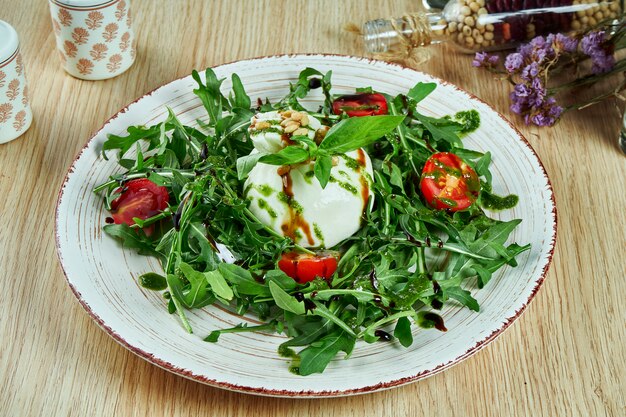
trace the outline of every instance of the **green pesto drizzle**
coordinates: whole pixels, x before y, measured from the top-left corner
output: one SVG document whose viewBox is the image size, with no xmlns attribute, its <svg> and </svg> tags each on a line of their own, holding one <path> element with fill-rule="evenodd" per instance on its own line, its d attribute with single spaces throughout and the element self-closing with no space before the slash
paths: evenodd
<svg viewBox="0 0 626 417">
<path fill-rule="evenodd" d="M 319 229 L 319 225 L 316 223 L 314 223 L 313 226 L 315 236 L 323 243 L 324 242 L 324 238 L 320 228 Z"/>
<path fill-rule="evenodd" d="M 278 217 L 275 211 L 268 205 L 267 201 L 261 198 L 260 197 L 257 201 L 258 207 L 263 210 L 267 211 L 270 216 L 270 217 L 274 218 Z"/>
<path fill-rule="evenodd" d="M 278 200 L 286 204 L 290 207 L 297 213 L 302 213 L 303 209 L 303 207 L 294 199 L 293 198 L 289 198 L 286 193 L 282 192 L 279 192 L 277 198 L 278 196 Z"/>
<path fill-rule="evenodd" d="M 358 194 L 358 191 L 356 187 L 355 187 L 351 184 L 347 182 L 340 181 L 335 177 L 331 175 L 329 181 L 331 183 L 337 183 L 340 187 L 353 194 L 356 195 Z"/>
<path fill-rule="evenodd" d="M 346 166 L 351 169 L 357 171 L 359 171 L 361 167 L 357 160 L 348 156 L 349 155 L 343 154 L 338 155 L 343 158 L 346 162 Z"/>
</svg>

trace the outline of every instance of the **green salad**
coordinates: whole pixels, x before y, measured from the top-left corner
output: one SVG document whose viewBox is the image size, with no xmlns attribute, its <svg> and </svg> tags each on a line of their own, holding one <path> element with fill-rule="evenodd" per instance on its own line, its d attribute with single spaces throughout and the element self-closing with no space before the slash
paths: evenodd
<svg viewBox="0 0 626 417">
<path fill-rule="evenodd" d="M 347 95 L 332 94 L 332 74 L 306 68 L 289 84 L 287 96 L 274 103 L 263 97 L 250 99 L 238 75 L 232 74 L 232 91 L 225 94 L 215 73 L 207 68 L 204 80 L 194 70 L 193 77 L 198 85 L 194 91 L 209 115 L 191 126 L 183 125 L 169 108 L 167 120 L 152 126 L 130 126 L 124 136 L 110 135 L 102 147 L 105 159 L 115 151 L 122 172 L 95 188 L 108 211 L 103 231 L 137 253 L 158 258 L 163 268 L 138 277 L 142 287 L 162 292 L 164 306 L 192 333 L 185 311 L 219 303 L 239 313 L 257 316 L 265 324 L 217 329 L 201 337 L 213 344 L 235 332 L 277 332 L 287 337 L 276 353 L 291 358 L 290 371 L 304 376 L 322 372 L 341 351 L 349 358 L 357 340 L 411 346 L 417 328 L 447 331 L 439 311 L 447 302 L 479 312 L 479 304 L 467 288 L 484 287 L 499 268 L 516 265 L 515 257 L 530 247 L 506 242 L 521 220 L 501 221 L 489 217 L 484 210 L 508 209 L 517 203 L 517 196 L 496 196 L 492 191 L 491 154 L 465 149 L 461 138 L 479 128 L 480 116 L 474 109 L 437 118 L 424 115 L 420 102 L 436 88 L 436 83 L 418 83 L 406 93 L 393 96 L 364 86 Z M 319 108 L 304 108 L 301 102 L 313 90 L 321 90 Z"/>
</svg>

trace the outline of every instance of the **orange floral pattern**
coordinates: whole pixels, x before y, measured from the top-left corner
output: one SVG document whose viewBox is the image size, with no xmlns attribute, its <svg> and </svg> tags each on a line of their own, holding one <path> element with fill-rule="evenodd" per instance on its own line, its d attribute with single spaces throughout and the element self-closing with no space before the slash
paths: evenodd
<svg viewBox="0 0 626 417">
<path fill-rule="evenodd" d="M 106 42 L 110 42 L 114 40 L 117 36 L 117 32 L 119 28 L 118 24 L 113 23 L 109 23 L 111 24 L 106 25 L 105 29 L 102 35 Z"/>
<path fill-rule="evenodd" d="M 15 70 L 18 76 L 22 75 L 23 69 L 23 60 L 20 52 L 17 56 L 16 59 L 16 65 Z"/>
<path fill-rule="evenodd" d="M 19 89 L 20 83 L 18 79 L 13 79 L 8 85 L 8 89 L 5 93 L 7 98 L 12 101 L 16 99 L 18 97 L 19 93 Z"/>
<path fill-rule="evenodd" d="M 97 11 L 93 11 L 88 14 L 88 16 L 86 20 L 85 18 L 85 23 L 88 29 L 93 30 L 100 27 L 102 24 L 102 20 L 104 19 L 104 15 L 101 12 Z"/>
<path fill-rule="evenodd" d="M 83 28 L 79 27 L 76 27 L 72 33 L 72 38 L 74 39 L 75 43 L 81 45 L 87 43 L 89 36 L 89 31 Z"/>
<path fill-rule="evenodd" d="M 83 58 L 81 58 L 76 65 L 76 67 L 80 74 L 86 75 L 91 74 L 93 69 L 94 65 L 90 60 Z"/>
<path fill-rule="evenodd" d="M 127 50 L 130 45 L 130 33 L 128 32 L 126 32 L 122 35 L 121 40 L 119 46 L 122 52 L 124 52 Z"/>
<path fill-rule="evenodd" d="M 115 13 L 115 16 L 119 22 L 120 21 L 126 16 L 126 3 L 124 0 L 120 0 L 122 1 L 119 1 L 116 7 L 117 9 Z"/>
<path fill-rule="evenodd" d="M 105 44 L 101 43 L 97 43 L 92 46 L 92 50 L 90 52 L 91 57 L 96 61 L 99 61 L 105 58 L 107 54 L 108 48 Z"/>
<path fill-rule="evenodd" d="M 120 54 L 115 54 L 110 57 L 109 62 L 107 66 L 108 69 L 111 73 L 116 71 L 121 67 L 122 57 Z"/>
<path fill-rule="evenodd" d="M 29 94 L 28 86 L 25 86 L 22 91 L 22 103 L 24 106 L 28 105 L 29 101 L 28 93 Z"/>
<path fill-rule="evenodd" d="M 60 8 L 58 14 L 57 18 L 58 16 L 59 21 L 62 25 L 67 27 L 71 25 L 73 19 L 71 13 L 69 13 L 66 9 Z"/>
<path fill-rule="evenodd" d="M 24 110 L 20 110 L 16 115 L 14 120 L 13 127 L 18 131 L 22 130 L 25 124 L 26 115 L 26 111 Z"/>
<path fill-rule="evenodd" d="M 3 123 L 10 119 L 11 115 L 12 115 L 13 105 L 9 103 L 3 103 L 1 104 L 0 105 L 0 123 Z"/>
<path fill-rule="evenodd" d="M 74 43 L 68 40 L 66 40 L 64 44 L 64 50 L 67 57 L 73 58 L 75 57 L 77 52 L 77 48 Z"/>
<path fill-rule="evenodd" d="M 6 81 L 5 78 L 6 78 L 6 74 L 2 71 L 0 69 L 0 88 L 4 86 Z"/>
<path fill-rule="evenodd" d="M 119 0 L 106 9 L 86 11 L 74 11 L 60 7 L 53 12 L 52 25 L 58 40 L 60 59 L 70 72 L 79 76 L 93 74 L 92 77 L 98 77 L 102 74 L 110 73 L 115 74 L 122 66 L 124 62 L 128 63 L 135 59 L 136 51 L 131 27 L 132 19 L 128 0 Z"/>
</svg>

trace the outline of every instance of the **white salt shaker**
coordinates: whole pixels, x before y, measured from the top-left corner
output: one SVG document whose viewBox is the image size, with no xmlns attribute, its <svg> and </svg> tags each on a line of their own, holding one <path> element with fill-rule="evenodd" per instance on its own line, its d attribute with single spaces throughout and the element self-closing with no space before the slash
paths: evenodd
<svg viewBox="0 0 626 417">
<path fill-rule="evenodd" d="M 24 66 L 19 47 L 19 41 L 17 33 L 13 27 L 0 19 L 0 144 L 8 142 L 19 137 L 30 127 L 32 120 L 32 114 L 29 102 L 29 95 L 24 70 Z"/>
<path fill-rule="evenodd" d="M 72 76 L 86 80 L 100 80 L 114 77 L 126 71 L 134 62 L 136 53 L 130 8 L 130 0 L 49 0 L 53 28 L 56 38 L 58 52 L 65 69 Z"/>
</svg>

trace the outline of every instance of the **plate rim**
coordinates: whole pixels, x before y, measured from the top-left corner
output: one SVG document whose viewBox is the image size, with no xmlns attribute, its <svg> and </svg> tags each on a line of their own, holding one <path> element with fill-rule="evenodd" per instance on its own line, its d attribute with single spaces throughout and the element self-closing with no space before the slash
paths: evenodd
<svg viewBox="0 0 626 417">
<path fill-rule="evenodd" d="M 491 105 L 472 93 L 452 83 L 427 73 L 399 63 L 394 63 L 361 56 L 327 53 L 289 53 L 254 57 L 230 61 L 207 67 L 212 69 L 239 63 L 273 59 L 297 59 L 301 57 L 331 57 L 394 67 L 430 77 L 439 84 L 449 86 L 486 106 L 515 132 L 518 138 L 528 149 L 538 165 L 545 180 L 553 210 L 548 215 L 552 220 L 552 233 L 548 243 L 549 247 L 540 277 L 534 281 L 534 285 L 528 297 L 514 314 L 504 319 L 500 327 L 468 349 L 462 354 L 447 362 L 430 369 L 419 372 L 414 375 L 362 387 L 340 390 L 307 390 L 295 391 L 253 387 L 216 380 L 177 366 L 130 344 L 94 312 L 78 290 L 71 282 L 66 270 L 61 252 L 59 225 L 60 206 L 67 183 L 82 155 L 96 137 L 105 127 L 139 101 L 154 94 L 159 89 L 190 76 L 188 74 L 163 83 L 120 108 L 98 128 L 90 133 L 89 138 L 75 156 L 69 166 L 60 184 L 55 207 L 55 222 L 54 227 L 56 253 L 59 265 L 67 283 L 76 299 L 96 324 L 118 343 L 139 357 L 165 370 L 192 380 L 214 387 L 242 393 L 273 397 L 300 398 L 324 398 L 348 396 L 369 393 L 394 388 L 424 379 L 439 373 L 466 359 L 481 350 L 502 334 L 522 315 L 533 300 L 546 279 L 555 252 L 558 228 L 558 216 L 554 190 L 544 165 L 535 150 L 522 133 L 502 114 Z"/>
</svg>

